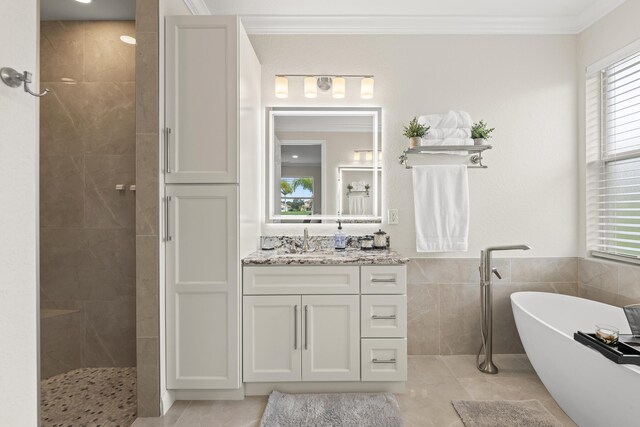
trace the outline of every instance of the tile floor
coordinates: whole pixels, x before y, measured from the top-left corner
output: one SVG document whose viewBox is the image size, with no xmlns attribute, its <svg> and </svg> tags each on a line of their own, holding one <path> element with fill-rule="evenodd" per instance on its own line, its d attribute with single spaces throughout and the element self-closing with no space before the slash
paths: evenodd
<svg viewBox="0 0 640 427">
<path fill-rule="evenodd" d="M 41 427 L 66 427 L 95 426 L 126 427 L 131 425 L 136 418 L 136 368 L 80 368 L 41 381 Z"/>
<path fill-rule="evenodd" d="M 491 376 L 481 373 L 474 368 L 475 357 L 470 355 L 455 355 L 453 356 L 409 356 L 409 373 L 406 393 L 397 395 L 398 400 L 405 419 L 405 426 L 436 427 L 463 426 L 450 402 L 457 399 L 476 400 L 516 400 L 537 399 L 565 426 L 576 426 L 554 401 L 538 378 L 525 355 L 496 355 L 493 359 L 501 371 L 498 375 Z M 132 427 L 201 427 L 208 426 L 241 427 L 258 426 L 267 400 L 265 397 L 249 397 L 241 401 L 177 401 L 166 415 L 160 418 L 139 418 Z"/>
</svg>

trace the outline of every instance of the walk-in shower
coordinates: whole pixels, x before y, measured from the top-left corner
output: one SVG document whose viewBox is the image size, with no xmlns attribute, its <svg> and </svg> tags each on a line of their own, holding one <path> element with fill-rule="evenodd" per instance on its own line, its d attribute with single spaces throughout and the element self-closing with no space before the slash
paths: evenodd
<svg viewBox="0 0 640 427">
<path fill-rule="evenodd" d="M 495 251 L 520 250 L 527 250 L 532 249 L 526 245 L 509 245 L 507 246 L 501 246 L 489 247 L 481 251 L 479 271 L 480 273 L 480 294 L 481 316 L 481 333 L 482 343 L 476 358 L 476 365 L 481 372 L 492 374 L 498 374 L 498 369 L 492 361 L 493 350 L 492 345 L 492 274 L 494 274 L 500 279 L 502 278 L 497 268 L 492 266 L 492 253 Z M 479 358 L 484 349 L 484 359 L 481 363 Z"/>
</svg>

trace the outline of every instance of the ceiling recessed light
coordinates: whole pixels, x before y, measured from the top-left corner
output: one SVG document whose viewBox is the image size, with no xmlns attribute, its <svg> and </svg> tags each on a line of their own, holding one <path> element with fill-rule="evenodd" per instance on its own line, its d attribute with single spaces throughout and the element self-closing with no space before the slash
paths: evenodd
<svg viewBox="0 0 640 427">
<path fill-rule="evenodd" d="M 126 35 L 121 35 L 120 38 L 121 41 L 127 44 L 134 45 L 136 44 L 136 39 L 133 37 Z"/>
<path fill-rule="evenodd" d="M 292 158 L 295 159 L 296 159 L 300 157 L 297 155 L 292 155 Z"/>
<path fill-rule="evenodd" d="M 82 3 L 86 4 L 91 3 L 92 0 L 76 0 L 76 2 Z"/>
</svg>

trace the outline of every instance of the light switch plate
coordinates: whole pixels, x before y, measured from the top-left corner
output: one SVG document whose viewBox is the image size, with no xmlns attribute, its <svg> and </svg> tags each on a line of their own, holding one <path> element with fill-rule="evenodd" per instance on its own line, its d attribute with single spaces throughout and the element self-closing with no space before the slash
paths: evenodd
<svg viewBox="0 0 640 427">
<path fill-rule="evenodd" d="M 399 224 L 399 218 L 398 209 L 389 209 L 388 212 L 388 224 L 392 225 L 396 225 Z"/>
</svg>

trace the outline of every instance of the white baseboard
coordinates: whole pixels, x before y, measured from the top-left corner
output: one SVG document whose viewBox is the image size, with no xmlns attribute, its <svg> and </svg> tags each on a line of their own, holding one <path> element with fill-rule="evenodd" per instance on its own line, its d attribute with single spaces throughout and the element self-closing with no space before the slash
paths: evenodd
<svg viewBox="0 0 640 427">
<path fill-rule="evenodd" d="M 165 390 L 161 397 L 161 406 L 160 411 L 161 415 L 165 415 L 169 410 L 176 400 L 174 391 L 170 390 Z"/>
<path fill-rule="evenodd" d="M 244 388 L 242 387 L 238 389 L 226 390 L 198 390 L 194 389 L 188 390 L 172 390 L 176 400 L 243 400 L 245 396 Z"/>
<path fill-rule="evenodd" d="M 257 396 L 268 395 L 274 390 L 289 393 L 320 393 L 343 392 L 382 392 L 405 393 L 405 382 L 280 382 L 266 383 L 245 383 L 245 396 Z"/>
</svg>

